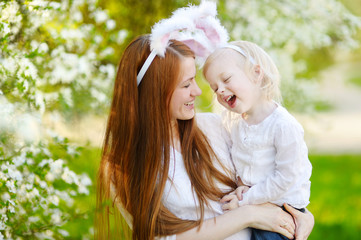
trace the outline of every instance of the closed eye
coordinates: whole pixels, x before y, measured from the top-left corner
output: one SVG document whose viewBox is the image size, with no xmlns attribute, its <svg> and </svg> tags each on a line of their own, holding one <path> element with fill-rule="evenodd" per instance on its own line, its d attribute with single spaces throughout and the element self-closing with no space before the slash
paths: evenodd
<svg viewBox="0 0 361 240">
<path fill-rule="evenodd" d="M 230 75 L 228 78 L 227 76 L 226 80 L 225 78 L 223 82 L 226 83 L 228 83 L 230 81 L 231 77 Z"/>
<path fill-rule="evenodd" d="M 184 82 L 183 87 L 185 88 L 189 88 L 193 80 L 194 82 L 195 80 L 194 76 L 193 78 L 191 78 Z"/>
</svg>

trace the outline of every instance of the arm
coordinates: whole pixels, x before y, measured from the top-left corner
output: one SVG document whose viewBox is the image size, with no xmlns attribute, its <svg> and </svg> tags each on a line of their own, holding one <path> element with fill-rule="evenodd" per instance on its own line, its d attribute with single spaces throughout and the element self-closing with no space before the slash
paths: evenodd
<svg viewBox="0 0 361 240">
<path fill-rule="evenodd" d="M 272 204 L 263 204 L 261 205 L 249 205 L 243 206 L 216 217 L 204 221 L 200 228 L 197 227 L 189 230 L 183 233 L 177 234 L 177 240 L 200 239 L 198 240 L 207 239 L 223 239 L 232 235 L 248 227 L 251 227 L 280 233 L 293 240 L 294 229 L 295 225 L 291 216 L 280 208 Z M 287 223 L 288 229 L 284 228 L 285 223 Z"/>
<path fill-rule="evenodd" d="M 258 204 L 277 200 L 285 194 L 298 181 L 303 181 L 301 177 L 305 168 L 309 164 L 307 147 L 303 138 L 303 129 L 299 124 L 292 122 L 284 122 L 276 127 L 274 145 L 276 149 L 275 162 L 275 168 L 273 174 L 268 175 L 264 180 L 251 187 L 248 192 L 243 195 L 243 199 L 240 203 L 240 205 L 249 204 Z M 276 204 L 284 204 L 282 202 L 278 203 Z M 304 203 L 307 205 L 308 201 Z"/>
</svg>

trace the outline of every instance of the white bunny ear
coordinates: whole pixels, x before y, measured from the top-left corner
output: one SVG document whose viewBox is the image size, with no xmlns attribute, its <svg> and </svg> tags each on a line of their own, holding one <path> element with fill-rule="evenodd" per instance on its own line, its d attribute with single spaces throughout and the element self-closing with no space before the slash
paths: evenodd
<svg viewBox="0 0 361 240">
<path fill-rule="evenodd" d="M 216 48 L 227 43 L 229 38 L 227 32 L 216 17 L 217 13 L 215 2 L 206 1 L 202 1 L 199 6 L 195 6 L 189 5 L 188 7 L 177 9 L 170 18 L 162 20 L 153 26 L 150 41 L 151 39 L 151 50 L 155 50 L 157 54 L 163 58 L 170 39 L 174 39 L 183 41 L 180 32 L 186 32 L 192 35 L 195 41 L 190 41 L 189 37 L 187 39 L 194 44 L 189 45 L 191 49 L 195 51 L 195 54 L 208 52 L 208 54 Z M 205 37 L 201 37 L 203 39 L 196 39 L 200 36 L 199 31 L 203 31 Z M 208 51 L 201 51 L 200 53 L 199 49 L 208 49 Z M 193 46 L 198 46 L 194 50 Z"/>
<path fill-rule="evenodd" d="M 157 55 L 164 57 L 165 52 L 166 48 L 169 44 L 169 40 L 172 39 L 176 39 L 178 34 L 181 29 L 185 29 L 187 28 L 193 24 L 194 23 L 186 19 L 174 18 L 170 18 L 161 21 L 157 23 L 153 26 L 152 31 L 150 38 L 150 46 L 152 51 L 156 51 Z"/>
<path fill-rule="evenodd" d="M 199 6 L 200 17 L 204 17 L 209 16 L 215 17 L 217 14 L 217 10 L 216 3 L 214 2 L 206 1 L 202 1 Z"/>
<path fill-rule="evenodd" d="M 150 40 L 151 54 L 149 57 L 152 57 L 150 61 L 146 61 L 142 67 L 142 71 L 138 72 L 137 80 L 139 85 L 142 78 L 156 55 L 163 57 L 165 56 L 166 49 L 169 44 L 169 40 L 173 39 L 182 41 L 190 47 L 194 52 L 196 56 L 196 61 L 198 65 L 202 66 L 209 54 L 217 48 L 226 44 L 229 39 L 227 32 L 216 17 L 217 13 L 215 2 L 206 1 L 202 1 L 199 6 L 194 6 L 190 5 L 187 7 L 175 10 L 170 18 L 162 20 L 154 25 L 151 32 Z"/>
</svg>

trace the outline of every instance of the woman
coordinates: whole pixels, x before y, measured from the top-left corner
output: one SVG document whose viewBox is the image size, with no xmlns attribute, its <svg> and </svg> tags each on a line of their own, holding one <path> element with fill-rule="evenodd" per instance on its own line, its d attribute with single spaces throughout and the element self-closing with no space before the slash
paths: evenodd
<svg viewBox="0 0 361 240">
<path fill-rule="evenodd" d="M 111 197 L 131 225 L 133 239 L 153 239 L 158 236 L 168 236 L 168 239 L 226 239 L 250 239 L 247 227 L 251 227 L 278 232 L 292 239 L 295 226 L 292 216 L 272 204 L 258 205 L 248 205 L 222 214 L 218 200 L 236 188 L 234 181 L 234 174 L 227 146 L 227 134 L 222 130 L 220 121 L 212 114 L 198 118 L 202 131 L 198 126 L 194 117 L 194 99 L 202 93 L 195 81 L 196 70 L 193 52 L 181 42 L 172 39 L 167 47 L 164 58 L 155 57 L 149 64 L 137 87 L 137 78 L 150 54 L 149 36 L 139 36 L 127 47 L 120 62 L 114 88 L 113 99 L 107 126 L 102 159 L 99 171 L 98 188 L 98 206 Z M 308 236 L 313 226 L 313 216 L 309 213 L 305 214 L 295 213 L 296 233 L 303 239 Z M 95 234 L 98 239 L 106 238 L 108 229 L 103 227 L 101 221 L 96 226 L 99 231 Z M 109 216 L 109 211 L 103 211 L 104 215 Z"/>
</svg>

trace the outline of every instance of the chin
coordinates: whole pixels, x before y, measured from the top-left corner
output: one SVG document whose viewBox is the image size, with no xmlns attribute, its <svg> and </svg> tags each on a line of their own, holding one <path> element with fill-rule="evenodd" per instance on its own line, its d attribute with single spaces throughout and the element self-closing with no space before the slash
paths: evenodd
<svg viewBox="0 0 361 240">
<path fill-rule="evenodd" d="M 193 113 L 187 114 L 184 115 L 182 119 L 183 120 L 189 120 L 194 118 L 195 114 L 194 111 Z"/>
</svg>

